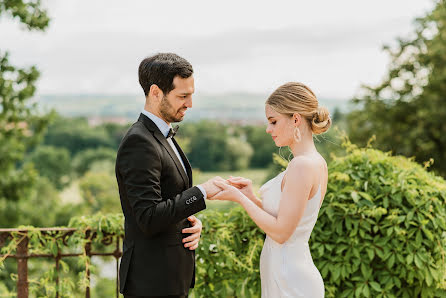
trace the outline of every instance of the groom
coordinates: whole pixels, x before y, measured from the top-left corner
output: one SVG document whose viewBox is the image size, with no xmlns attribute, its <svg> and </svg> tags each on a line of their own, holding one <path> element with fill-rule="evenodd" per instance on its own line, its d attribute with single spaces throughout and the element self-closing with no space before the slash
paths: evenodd
<svg viewBox="0 0 446 298">
<path fill-rule="evenodd" d="M 120 291 L 126 297 L 187 297 L 189 289 L 193 287 L 195 282 L 195 250 L 198 246 L 202 226 L 200 221 L 192 215 L 206 208 L 205 199 L 213 196 L 221 190 L 212 182 L 223 178 L 217 177 L 193 188 L 191 167 L 187 158 L 174 138 L 176 131 L 170 123 L 182 121 L 188 108 L 192 108 L 192 95 L 194 91 L 193 68 L 189 62 L 173 53 L 161 53 L 145 59 L 139 64 L 139 81 L 146 98 L 144 109 L 137 122 L 132 125 L 121 142 L 116 159 L 116 173 L 122 208 L 125 218 L 125 234 L 123 244 L 123 254 L 119 269 Z"/>
</svg>

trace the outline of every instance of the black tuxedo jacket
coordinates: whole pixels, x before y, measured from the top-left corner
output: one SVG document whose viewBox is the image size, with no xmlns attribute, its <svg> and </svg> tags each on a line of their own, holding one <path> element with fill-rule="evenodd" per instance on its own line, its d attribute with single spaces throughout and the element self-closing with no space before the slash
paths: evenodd
<svg viewBox="0 0 446 298">
<path fill-rule="evenodd" d="M 122 209 L 125 217 L 125 235 L 123 243 L 123 254 L 119 268 L 120 292 L 127 295 L 144 296 L 173 295 L 186 295 L 195 282 L 195 252 L 183 247 L 182 238 L 188 236 L 181 233 L 183 228 L 190 227 L 187 217 L 196 213 L 206 208 L 204 197 L 199 188 L 192 186 L 192 173 L 190 164 L 176 141 L 172 139 L 182 158 L 186 168 L 187 175 L 179 160 L 164 136 L 153 121 L 141 113 L 137 122 L 133 124 L 124 137 L 118 150 L 115 169 L 119 190 Z"/>
</svg>

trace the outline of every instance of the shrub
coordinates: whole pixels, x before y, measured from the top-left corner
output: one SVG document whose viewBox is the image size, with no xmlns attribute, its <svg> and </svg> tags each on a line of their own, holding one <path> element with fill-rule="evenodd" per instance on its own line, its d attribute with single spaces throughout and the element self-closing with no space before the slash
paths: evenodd
<svg viewBox="0 0 446 298">
<path fill-rule="evenodd" d="M 401 156 L 395 156 L 372 149 L 359 149 L 351 147 L 347 156 L 333 160 L 330 164 L 328 190 L 310 241 L 312 256 L 324 279 L 327 297 L 446 297 L 445 282 L 446 213 L 446 185 L 443 179 L 428 172 L 421 166 L 409 159 Z"/>
<path fill-rule="evenodd" d="M 236 207 L 225 213 L 213 210 L 205 211 L 198 216 L 202 221 L 204 226 L 199 246 L 197 250 L 197 260 L 196 283 L 195 288 L 191 293 L 190 297 L 260 297 L 260 282 L 259 267 L 260 253 L 263 245 L 264 235 L 262 231 L 258 228 L 241 207 Z"/>
<path fill-rule="evenodd" d="M 410 159 L 368 148 L 362 149 L 351 147 L 347 156 L 333 159 L 329 166 L 329 180 L 327 192 L 314 230 L 310 240 L 310 248 L 314 261 L 324 280 L 327 297 L 446 297 L 445 282 L 446 212 L 445 208 L 446 184 L 442 178 L 434 175 Z M 226 296 L 248 297 L 260 295 L 259 258 L 263 242 L 263 234 L 239 206 L 225 214 L 209 210 L 200 215 L 204 225 L 203 233 L 198 251 L 197 284 L 193 293 L 195 297 Z M 286 165 L 286 161 L 276 161 L 278 171 Z"/>
</svg>

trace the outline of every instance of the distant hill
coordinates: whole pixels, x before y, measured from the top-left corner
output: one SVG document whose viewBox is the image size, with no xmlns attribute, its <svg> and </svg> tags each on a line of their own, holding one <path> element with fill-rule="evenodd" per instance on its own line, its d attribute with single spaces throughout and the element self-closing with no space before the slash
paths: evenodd
<svg viewBox="0 0 446 298">
<path fill-rule="evenodd" d="M 83 95 L 62 95 L 41 95 L 35 99 L 40 109 L 45 110 L 54 109 L 63 116 L 70 117 L 84 116 L 88 118 L 119 119 L 126 119 L 130 122 L 136 119 L 144 105 L 144 97 L 139 95 L 93 95 L 89 94 Z M 204 119 L 220 120 L 226 122 L 235 121 L 233 122 L 250 123 L 261 122 L 265 121 L 264 110 L 264 105 L 267 95 L 259 94 L 238 93 L 216 95 L 198 94 L 193 97 L 193 108 L 188 111 L 186 117 L 185 121 L 196 121 Z M 343 99 L 319 99 L 320 103 L 328 108 L 332 113 L 336 107 L 345 112 L 348 109 L 347 100 Z"/>
</svg>

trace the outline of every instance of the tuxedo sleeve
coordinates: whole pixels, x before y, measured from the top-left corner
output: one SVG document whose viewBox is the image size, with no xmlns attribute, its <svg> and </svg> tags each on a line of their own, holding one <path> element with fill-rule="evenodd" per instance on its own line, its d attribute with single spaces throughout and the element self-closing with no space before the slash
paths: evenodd
<svg viewBox="0 0 446 298">
<path fill-rule="evenodd" d="M 205 201 L 203 194 L 198 187 L 192 187 L 178 194 L 173 198 L 162 198 L 161 193 L 161 153 L 154 144 L 142 136 L 134 134 L 128 137 L 121 147 L 117 159 L 118 170 L 121 175 L 125 189 L 126 195 L 128 199 L 137 223 L 139 227 L 146 235 L 151 236 L 161 231 L 171 224 L 174 224 L 206 208 Z"/>
</svg>

